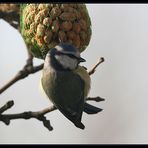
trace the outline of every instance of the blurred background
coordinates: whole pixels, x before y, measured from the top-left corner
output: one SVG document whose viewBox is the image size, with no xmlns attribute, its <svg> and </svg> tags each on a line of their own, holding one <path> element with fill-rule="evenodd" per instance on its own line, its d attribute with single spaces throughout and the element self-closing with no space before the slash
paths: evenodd
<svg viewBox="0 0 148 148">
<path fill-rule="evenodd" d="M 148 57 L 148 4 L 87 4 L 87 6 L 92 23 L 92 37 L 89 46 L 82 55 L 87 61 L 84 65 L 89 69 L 95 64 L 99 57 L 105 57 L 105 62 L 98 67 L 95 73 L 91 76 L 92 80 L 91 90 L 89 96 L 93 97 L 100 96 L 107 99 L 105 101 L 100 103 L 92 102 L 91 103 L 103 109 L 103 111 L 95 115 L 91 115 L 83 114 L 82 122 L 85 124 L 85 130 L 81 130 L 77 128 L 57 110 L 46 115 L 54 129 L 54 130 L 50 132 L 36 119 L 25 120 L 21 119 L 11 121 L 11 125 L 7 126 L 2 122 L 0 122 L 0 144 L 13 143 L 33 143 L 37 144 L 41 143 L 48 144 L 105 144 L 144 143 L 148 143 L 148 92 Z M 18 31 L 11 27 L 8 23 L 1 19 L 0 22 L 0 88 L 10 79 L 25 65 L 27 56 L 25 43 Z M 47 98 L 42 94 L 39 88 L 39 83 L 41 71 L 32 75 L 31 75 L 15 84 L 0 95 L 0 106 L 4 105 L 9 100 L 14 100 L 15 104 L 12 108 L 5 112 L 7 113 L 17 113 L 25 111 L 37 111 L 47 107 L 51 104 Z M 35 58 L 35 64 L 38 65 L 44 61 Z"/>
</svg>

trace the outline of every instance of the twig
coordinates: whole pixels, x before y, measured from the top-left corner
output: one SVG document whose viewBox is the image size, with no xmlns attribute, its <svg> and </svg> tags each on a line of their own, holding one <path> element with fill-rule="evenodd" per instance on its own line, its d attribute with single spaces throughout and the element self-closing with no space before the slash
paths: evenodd
<svg viewBox="0 0 148 148">
<path fill-rule="evenodd" d="M 97 97 L 93 97 L 92 99 L 92 97 L 88 97 L 87 100 L 88 101 L 94 101 L 98 102 L 106 100 L 105 99 L 98 96 Z"/>
<path fill-rule="evenodd" d="M 20 15 L 19 10 L 20 12 L 19 8 L 20 10 L 20 5 L 18 4 L 0 4 L 0 18 L 5 20 L 6 21 L 12 26 L 20 31 L 20 22 L 19 18 L 20 20 Z"/>
<path fill-rule="evenodd" d="M 54 128 L 50 125 L 50 121 L 46 119 L 45 115 L 44 117 L 45 114 L 55 110 L 56 108 L 54 106 L 50 106 L 52 107 L 46 108 L 44 109 L 36 112 L 28 111 L 22 113 L 12 114 L 0 114 L 0 121 L 4 122 L 7 126 L 8 125 L 10 124 L 10 120 L 19 119 L 27 119 L 25 120 L 29 119 L 34 118 L 40 121 L 42 121 L 44 126 L 50 131 Z M 12 104 L 13 101 L 10 101 L 6 103 L 2 108 L 6 108 L 4 109 L 7 110 L 13 106 L 13 102 Z"/>
<path fill-rule="evenodd" d="M 39 71 L 43 68 L 43 64 L 42 64 L 38 66 L 33 66 L 33 58 L 32 54 L 28 52 L 28 51 L 27 49 L 28 55 L 28 60 L 27 58 L 26 64 L 12 79 L 3 86 L 2 87 L 1 89 L 0 87 L 0 94 L 2 93 L 11 86 L 18 81 L 25 78 L 26 77 L 30 74 L 31 74 L 35 73 Z M 0 18 L 2 18 L 8 22 L 8 23 L 14 27 L 19 30 L 19 24 L 20 4 L 0 4 Z M 104 62 L 104 58 L 100 58 L 100 59 L 94 67 L 89 71 L 89 75 L 92 75 L 95 71 L 95 70 L 99 64 L 102 64 L 100 63 Z M 16 24 L 14 25 L 13 23 L 14 21 L 18 23 L 16 26 Z"/>
<path fill-rule="evenodd" d="M 28 52 L 28 58 L 26 62 L 26 64 L 23 68 L 23 69 L 18 72 L 14 78 L 13 78 L 1 88 L 0 89 L 0 94 L 2 93 L 8 88 L 18 81 L 25 78 L 26 77 L 30 74 L 31 74 L 35 73 L 39 71 L 43 68 L 43 64 L 42 64 L 38 66 L 33 66 L 33 59 L 32 55 Z M 93 65 L 93 68 L 88 72 L 90 76 L 91 75 L 95 72 L 95 71 L 98 65 L 100 65 L 103 61 L 104 63 L 104 58 L 101 57 L 100 59 L 94 67 Z"/>
<path fill-rule="evenodd" d="M 7 125 L 9 125 L 11 120 L 20 119 L 24 119 L 28 120 L 29 119 L 34 118 L 38 120 L 43 122 L 43 124 L 49 131 L 53 130 L 53 128 L 50 123 L 50 121 L 46 119 L 45 114 L 46 114 L 53 111 L 57 109 L 54 105 L 51 106 L 42 110 L 34 112 L 32 111 L 26 111 L 22 113 L 10 114 L 1 114 L 5 111 L 12 107 L 14 104 L 13 100 L 9 101 L 5 104 L 5 105 L 0 108 L 0 121 L 1 121 Z M 101 97 L 95 97 L 93 98 L 87 98 L 87 101 L 91 100 L 94 101 L 98 102 L 98 100 L 100 101 L 104 101 L 99 99 Z"/>
<path fill-rule="evenodd" d="M 22 70 L 21 70 L 7 83 L 1 88 L 0 89 L 0 95 L 2 93 L 11 86 L 18 81 L 25 78 L 26 77 L 30 74 L 31 74 L 35 73 L 39 71 L 43 68 L 43 64 L 42 64 L 38 66 L 33 66 L 30 64 L 28 63 L 31 63 L 31 59 L 27 59 L 27 63 Z"/>
<path fill-rule="evenodd" d="M 93 67 L 88 73 L 90 74 L 88 75 L 92 75 L 95 71 L 98 66 L 103 62 L 104 62 L 104 58 L 102 56 Z"/>
<path fill-rule="evenodd" d="M 57 109 L 55 108 L 57 107 L 53 106 L 49 107 L 39 111 L 34 112 L 32 111 L 27 111 L 22 113 L 10 114 L 3 114 L 3 113 L 14 105 L 14 104 L 13 100 L 9 101 L 5 104 L 5 105 L 0 108 L 0 121 L 4 122 L 7 126 L 8 125 L 10 124 L 10 120 L 19 119 L 29 119 L 34 118 L 40 121 L 42 121 L 43 125 L 50 131 L 54 129 L 53 128 L 50 124 L 50 121 L 46 119 L 45 114 L 46 114 Z M 30 74 L 31 74 L 35 73 L 39 71 L 43 68 L 43 64 L 42 64 L 38 66 L 33 66 L 33 58 L 32 54 L 27 51 L 28 53 L 28 58 L 26 61 L 26 65 L 7 83 L 1 88 L 0 89 L 0 94 L 2 93 L 11 86 L 18 81 L 25 78 L 26 77 Z M 5 4 L 2 6 L 2 4 L 0 4 L 0 18 L 4 19 L 5 20 L 12 26 L 20 31 L 19 16 L 19 3 L 18 5 L 12 4 L 16 6 L 12 7 L 10 5 L 9 9 L 7 6 L 10 4 Z M 97 63 L 88 73 L 91 75 L 94 73 L 98 65 L 100 65 L 103 61 L 104 63 L 104 58 L 100 58 L 100 59 Z M 96 97 L 92 98 L 88 97 L 90 98 L 87 98 L 87 101 L 94 101 L 98 102 L 100 101 L 104 101 L 104 99 L 100 97 Z M 4 5 L 6 6 L 5 8 Z"/>
<path fill-rule="evenodd" d="M 10 114 L 3 114 L 3 113 L 14 105 L 14 102 L 12 101 L 8 101 L 5 105 L 0 108 L 0 121 L 4 122 L 7 126 L 8 125 L 10 124 L 10 120 L 19 119 L 27 119 L 34 118 L 40 121 L 42 121 L 43 125 L 50 131 L 54 128 L 50 125 L 50 121 L 46 119 L 45 114 L 46 114 L 57 109 L 56 108 L 55 106 L 52 106 L 36 112 L 28 111 L 22 113 Z M 43 68 L 43 64 L 39 65 L 40 66 L 33 67 L 33 59 L 32 55 L 28 52 L 28 58 L 26 64 L 23 69 L 24 70 L 19 71 L 17 75 L 11 80 L 3 87 L 0 89 L 0 93 L 2 93 L 4 91 L 13 84 L 19 80 L 24 78 L 28 76 L 29 74 L 34 73 L 42 69 Z M 104 99 L 100 97 L 96 97 L 92 98 L 90 97 L 85 100 L 90 101 L 95 101 L 97 102 L 104 101 Z M 92 69 L 89 73 L 90 75 L 94 73 L 95 70 L 97 67 L 101 62 L 98 62 Z M 101 59 L 100 61 L 102 61 Z M 91 72 L 92 70 L 93 72 Z"/>
<path fill-rule="evenodd" d="M 14 101 L 12 100 L 10 101 L 8 101 L 5 105 L 0 108 L 0 114 L 1 114 L 5 111 L 10 108 L 14 105 Z"/>
<path fill-rule="evenodd" d="M 50 131 L 54 129 L 53 128 L 50 124 L 50 121 L 46 119 L 45 114 L 46 114 L 57 109 L 56 108 L 55 106 L 52 106 L 36 112 L 28 111 L 22 113 L 10 114 L 3 114 L 3 112 L 7 110 L 13 106 L 14 104 L 14 102 L 12 101 L 8 101 L 5 105 L 0 108 L 0 121 L 4 122 L 7 126 L 8 125 L 10 124 L 10 120 L 19 119 L 27 119 L 34 118 L 40 121 L 42 121 L 43 125 Z M 42 69 L 43 68 L 43 64 L 42 64 L 38 66 L 33 67 L 33 57 L 28 51 L 28 58 L 26 62 L 26 64 L 22 70 L 18 72 L 16 76 L 0 89 L 0 95 L 3 92 L 12 85 L 19 80 L 24 78 L 28 76 L 29 74 L 34 73 Z M 94 73 L 98 65 L 104 61 L 104 58 L 100 58 L 100 61 L 95 64 L 95 65 L 89 72 L 90 75 Z M 91 97 L 87 98 L 87 101 L 95 101 L 97 102 L 104 101 L 104 99 L 100 97 L 96 97 L 92 98 Z"/>
</svg>

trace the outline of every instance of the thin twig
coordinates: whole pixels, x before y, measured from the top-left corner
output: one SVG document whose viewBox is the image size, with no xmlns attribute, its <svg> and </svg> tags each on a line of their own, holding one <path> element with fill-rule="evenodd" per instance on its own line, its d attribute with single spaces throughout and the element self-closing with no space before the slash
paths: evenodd
<svg viewBox="0 0 148 148">
<path fill-rule="evenodd" d="M 8 88 L 18 81 L 25 78 L 26 77 L 30 74 L 31 74 L 35 73 L 39 71 L 43 68 L 43 64 L 42 64 L 38 66 L 33 66 L 33 57 L 28 51 L 28 58 L 26 62 L 26 64 L 23 68 L 23 69 L 18 72 L 14 77 L 1 88 L 0 89 L 0 94 L 2 93 Z M 104 63 L 104 58 L 101 57 L 100 59 L 93 67 L 88 73 L 90 74 L 88 75 L 92 75 L 95 71 L 99 64 L 100 65 L 103 61 Z"/>
<path fill-rule="evenodd" d="M 57 109 L 56 108 L 54 105 L 48 108 L 46 108 L 42 110 L 36 112 L 28 111 L 22 113 L 10 114 L 3 114 L 3 112 L 7 110 L 13 106 L 14 104 L 14 102 L 12 101 L 8 101 L 5 105 L 0 108 L 0 121 L 4 122 L 7 125 L 9 125 L 11 120 L 18 119 L 29 119 L 34 118 L 40 121 L 42 121 L 43 125 L 50 131 L 54 129 L 53 128 L 50 123 L 50 121 L 46 119 L 45 114 L 46 114 Z M 22 70 L 18 72 L 18 74 L 11 80 L 5 85 L 0 89 L 0 95 L 3 92 L 12 85 L 19 80 L 24 78 L 28 76 L 29 74 L 34 73 L 42 69 L 43 68 L 43 64 L 39 65 L 40 66 L 33 67 L 33 57 L 28 51 L 28 58 L 26 62 L 26 64 Z M 104 58 L 100 58 L 100 61 L 95 64 L 95 65 L 89 72 L 90 75 L 94 73 L 98 65 L 104 61 Z M 100 97 L 96 97 L 92 98 L 90 97 L 85 100 L 90 101 L 95 101 L 97 102 L 104 101 L 104 99 Z"/>
<path fill-rule="evenodd" d="M 91 98 L 93 97 L 89 97 L 88 96 L 87 101 L 93 101 L 100 102 L 106 100 L 104 98 L 97 96 L 98 97 L 95 97 Z"/>
<path fill-rule="evenodd" d="M 2 87 L 1 89 L 0 87 L 0 94 L 2 93 L 11 86 L 18 81 L 25 78 L 26 77 L 30 74 L 31 74 L 35 73 L 39 71 L 43 68 L 43 64 L 42 64 L 38 66 L 33 66 L 33 57 L 31 53 L 30 54 L 28 50 L 27 49 L 28 54 L 28 58 L 26 62 L 26 65 L 8 82 L 3 86 Z M 2 18 L 8 22 L 8 23 L 14 27 L 19 30 L 19 16 L 20 12 L 19 7 L 20 9 L 20 4 L 0 4 L 0 18 Z M 104 62 L 104 58 L 100 58 L 100 59 L 94 67 L 88 72 L 90 76 L 91 75 L 95 72 L 95 70 L 99 64 L 102 64 L 100 63 Z M 13 22 L 15 22 L 13 21 L 18 22 L 18 26 L 13 26 Z"/>
<path fill-rule="evenodd" d="M 29 119 L 34 118 L 40 121 L 42 121 L 44 126 L 50 131 L 54 128 L 50 125 L 50 121 L 46 119 L 45 115 L 44 117 L 45 114 L 55 110 L 56 108 L 54 106 L 50 106 L 52 107 L 46 108 L 44 109 L 36 112 L 28 111 L 22 113 L 10 114 L 0 114 L 0 121 L 4 122 L 7 126 L 8 125 L 10 124 L 10 120 L 19 119 L 27 119 L 25 120 Z M 13 106 L 12 102 L 14 101 L 10 101 L 6 103 L 2 108 L 6 108 L 4 109 L 6 110 L 12 107 Z M 11 102 L 11 106 L 10 104 Z"/>
<path fill-rule="evenodd" d="M 88 75 L 92 75 L 95 71 L 98 66 L 103 62 L 104 62 L 104 58 L 102 56 L 93 67 L 88 73 L 90 74 Z"/>
<path fill-rule="evenodd" d="M 14 105 L 14 101 L 12 100 L 10 101 L 8 101 L 5 105 L 0 108 L 0 114 L 1 114 L 5 111 L 12 107 Z"/>
<path fill-rule="evenodd" d="M 30 74 L 31 74 L 35 73 L 39 71 L 43 68 L 43 64 L 37 66 L 33 66 L 33 57 L 31 53 L 30 54 L 28 50 L 27 49 L 28 55 L 28 59 L 26 60 L 26 64 L 12 79 L 3 86 L 0 89 L 0 94 L 2 93 L 11 86 L 18 81 L 26 77 Z M 15 28 L 19 30 L 19 29 L 20 23 L 19 25 L 20 19 L 19 21 L 20 17 L 20 9 L 19 11 L 20 7 L 20 4 L 0 4 L 0 18 L 4 19 L 6 21 Z"/>
<path fill-rule="evenodd" d="M 3 112 L 7 110 L 13 106 L 14 104 L 13 100 L 9 101 L 5 104 L 5 105 L 0 108 L 0 121 L 1 121 L 7 125 L 9 125 L 11 120 L 20 119 L 24 119 L 28 120 L 29 119 L 34 118 L 40 121 L 42 121 L 43 125 L 50 131 L 54 129 L 53 128 L 50 123 L 50 121 L 46 119 L 45 114 L 46 114 L 53 111 L 57 109 L 54 105 L 51 106 L 42 110 L 34 112 L 32 111 L 26 111 L 22 113 L 10 114 L 3 114 Z M 87 101 L 91 100 L 94 101 L 98 102 L 98 99 L 97 101 L 98 97 L 90 98 L 91 97 L 87 98 Z M 99 100 L 99 101 L 103 101 L 104 100 Z"/>
<path fill-rule="evenodd" d="M 42 64 L 38 66 L 30 66 L 29 63 L 27 67 L 26 64 L 23 69 L 18 72 L 12 79 L 1 88 L 0 89 L 0 95 L 2 93 L 11 86 L 18 81 L 25 78 L 26 77 L 30 74 L 31 74 L 35 73 L 39 71 L 43 68 L 43 64 Z"/>
<path fill-rule="evenodd" d="M 11 120 L 18 119 L 29 119 L 34 118 L 40 121 L 42 121 L 43 125 L 50 131 L 54 128 L 50 125 L 50 121 L 46 119 L 45 114 L 46 114 L 55 110 L 56 110 L 56 107 L 54 105 L 48 108 L 46 108 L 42 110 L 34 112 L 32 111 L 26 111 L 22 113 L 10 114 L 3 114 L 3 113 L 14 105 L 14 103 L 13 100 L 9 101 L 4 105 L 0 108 L 0 121 L 4 122 L 7 125 L 9 125 Z M 26 77 L 30 74 L 31 74 L 35 73 L 39 71 L 43 68 L 43 64 L 42 64 L 38 66 L 33 66 L 33 57 L 31 53 L 27 50 L 28 54 L 28 58 L 26 61 L 26 65 L 7 83 L 1 88 L 0 89 L 0 94 L 2 93 L 11 86 L 18 81 L 25 78 Z M 19 5 L 14 7 L 9 7 L 9 10 L 7 6 L 10 4 L 4 4 L 3 7 L 1 3 L 0 5 L 0 18 L 4 19 L 6 21 L 12 26 L 20 31 L 19 16 L 19 9 L 17 9 L 17 7 L 19 8 Z M 97 63 L 88 73 L 91 75 L 95 72 L 95 70 L 99 64 L 100 65 L 103 61 L 104 63 L 104 58 L 100 58 L 100 59 Z M 90 98 L 87 98 L 87 101 L 94 101 L 98 102 L 100 101 L 104 101 L 104 99 L 100 97 L 96 97 L 92 98 L 88 97 Z M 4 5 L 6 6 L 4 9 Z"/>
</svg>

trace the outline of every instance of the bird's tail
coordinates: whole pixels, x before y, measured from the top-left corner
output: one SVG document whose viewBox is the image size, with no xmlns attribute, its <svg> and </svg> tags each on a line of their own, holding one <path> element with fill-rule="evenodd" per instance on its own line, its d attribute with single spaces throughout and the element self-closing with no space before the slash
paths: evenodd
<svg viewBox="0 0 148 148">
<path fill-rule="evenodd" d="M 102 111 L 103 109 L 96 107 L 87 103 L 85 103 L 84 106 L 84 112 L 86 112 L 88 114 L 95 114 Z M 86 128 L 85 127 L 81 121 L 79 120 L 78 120 L 74 122 L 74 125 L 79 128 L 82 129 Z"/>
<path fill-rule="evenodd" d="M 82 129 L 86 128 L 85 127 L 83 123 L 81 122 L 75 122 L 74 125 L 79 128 Z"/>
<path fill-rule="evenodd" d="M 84 112 L 86 112 L 88 114 L 95 114 L 102 111 L 103 109 L 96 107 L 87 103 L 85 103 L 84 106 Z"/>
</svg>

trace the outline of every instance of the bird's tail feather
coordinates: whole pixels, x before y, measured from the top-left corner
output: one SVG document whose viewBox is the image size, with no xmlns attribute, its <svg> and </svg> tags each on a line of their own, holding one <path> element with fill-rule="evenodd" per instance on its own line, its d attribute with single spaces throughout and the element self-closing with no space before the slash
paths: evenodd
<svg viewBox="0 0 148 148">
<path fill-rule="evenodd" d="M 81 122 L 75 122 L 75 124 L 74 122 L 75 126 L 81 129 L 84 129 L 85 127 L 83 123 Z"/>
<path fill-rule="evenodd" d="M 87 103 L 85 103 L 84 106 L 84 112 L 86 112 L 88 114 L 95 114 L 103 110 L 103 109 L 96 107 Z"/>
</svg>

